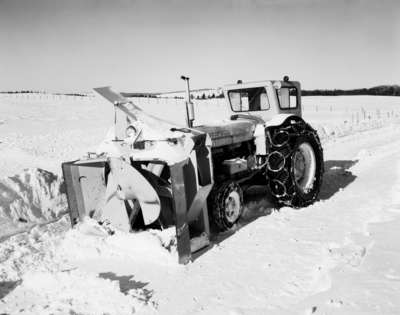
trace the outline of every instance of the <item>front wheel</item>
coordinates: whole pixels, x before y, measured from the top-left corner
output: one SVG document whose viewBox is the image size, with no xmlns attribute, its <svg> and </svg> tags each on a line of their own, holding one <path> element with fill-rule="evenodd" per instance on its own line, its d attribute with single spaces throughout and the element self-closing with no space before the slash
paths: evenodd
<svg viewBox="0 0 400 315">
<path fill-rule="evenodd" d="M 213 222 L 219 231 L 225 231 L 230 229 L 238 221 L 242 214 L 243 210 L 243 193 L 241 188 L 236 182 L 232 181 L 227 181 L 215 186 L 210 194 L 208 201 L 208 205 L 210 212 L 211 217 Z"/>
<path fill-rule="evenodd" d="M 270 190 L 278 203 L 291 206 L 296 208 L 306 206 L 314 202 L 318 196 L 322 182 L 323 168 L 324 170 L 323 153 L 319 138 L 315 131 L 304 122 L 302 128 L 288 128 L 288 127 L 273 131 L 277 138 L 283 134 L 287 135 L 284 142 L 273 145 L 273 150 L 269 155 L 267 159 L 267 174 L 269 181 Z"/>
</svg>

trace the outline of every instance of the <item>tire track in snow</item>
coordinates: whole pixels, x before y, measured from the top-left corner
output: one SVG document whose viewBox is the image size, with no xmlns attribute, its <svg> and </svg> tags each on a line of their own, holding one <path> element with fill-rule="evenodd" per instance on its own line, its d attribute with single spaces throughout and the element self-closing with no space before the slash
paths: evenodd
<svg viewBox="0 0 400 315">
<path fill-rule="evenodd" d="M 375 262 L 371 257 L 376 256 L 375 252 L 381 251 L 383 239 L 377 240 L 375 236 L 384 237 L 385 242 L 396 242 L 398 236 L 394 239 L 390 237 L 394 228 L 398 231 L 395 222 L 400 222 L 400 164 L 399 160 L 400 152 L 400 141 L 394 143 L 376 146 L 370 150 L 368 154 L 364 154 L 359 165 L 353 169 L 359 177 L 370 177 L 369 182 L 379 183 L 379 188 L 370 184 L 361 195 L 365 200 L 354 194 L 353 198 L 360 201 L 356 208 L 356 212 L 365 211 L 367 218 L 359 229 L 348 234 L 342 244 L 331 244 L 328 248 L 329 253 L 326 257 L 325 267 L 323 272 L 316 276 L 316 281 L 313 287 L 317 292 L 294 307 L 291 311 L 304 309 L 304 314 L 325 313 L 353 313 L 357 310 L 365 308 L 364 301 L 362 295 L 366 292 L 374 292 L 374 287 L 366 289 L 364 293 L 354 293 L 352 286 L 359 287 L 358 282 L 347 280 L 354 278 L 361 282 L 360 272 L 366 272 L 367 277 L 372 278 L 375 283 L 383 280 L 378 277 L 371 276 L 368 270 Z M 400 269 L 390 268 L 383 275 L 388 279 L 400 280 Z M 384 298 L 377 296 L 378 301 L 376 307 L 386 307 L 386 313 L 390 313 L 397 308 L 390 305 Z M 373 314 L 376 312 L 366 309 L 363 314 Z M 341 291 L 347 292 L 354 296 L 353 300 Z M 391 229 L 386 230 L 383 226 L 386 222 Z M 400 291 L 400 284 L 393 291 Z M 369 198 L 374 200 L 371 202 L 365 202 Z M 392 296 L 394 292 L 389 292 L 387 296 Z M 374 169 L 380 169 L 379 173 L 374 172 Z M 390 287 L 383 285 L 385 291 Z M 355 187 L 349 187 L 350 192 Z M 394 299 L 389 302 L 393 305 Z M 366 288 L 362 286 L 360 291 Z M 369 181 L 359 178 L 365 182 Z M 340 194 L 337 198 L 341 198 Z M 371 229 L 375 231 L 371 233 Z"/>
</svg>

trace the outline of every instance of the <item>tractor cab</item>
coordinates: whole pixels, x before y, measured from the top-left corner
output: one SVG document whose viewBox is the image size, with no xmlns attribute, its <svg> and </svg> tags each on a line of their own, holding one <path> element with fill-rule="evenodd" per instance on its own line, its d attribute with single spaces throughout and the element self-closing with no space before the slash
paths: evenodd
<svg viewBox="0 0 400 315">
<path fill-rule="evenodd" d="M 283 81 L 275 81 L 269 80 L 263 81 L 242 83 L 241 81 L 233 85 L 227 85 L 223 88 L 224 96 L 229 115 L 228 120 L 224 120 L 194 127 L 196 129 L 210 135 L 213 147 L 220 147 L 244 142 L 254 138 L 257 126 L 262 129 L 261 133 L 265 136 L 264 131 L 265 124 L 271 123 L 278 118 L 284 119 L 289 115 L 293 115 L 301 117 L 301 92 L 300 83 L 295 81 L 290 81 L 286 76 Z M 260 141 L 265 142 L 264 138 Z"/>
<path fill-rule="evenodd" d="M 236 84 L 232 85 L 228 85 L 223 88 L 225 98 L 234 118 L 236 114 L 242 116 L 242 115 L 257 116 L 266 122 L 270 120 L 278 114 L 291 114 L 301 117 L 301 92 L 300 83 L 295 81 L 290 81 L 286 76 L 283 81 L 263 81 L 243 83 L 240 81 Z"/>
</svg>

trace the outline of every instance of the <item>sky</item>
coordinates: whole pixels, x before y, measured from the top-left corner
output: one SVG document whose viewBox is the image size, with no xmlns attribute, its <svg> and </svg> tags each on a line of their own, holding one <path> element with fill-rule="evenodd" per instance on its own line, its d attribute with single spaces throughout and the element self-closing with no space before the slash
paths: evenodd
<svg viewBox="0 0 400 315">
<path fill-rule="evenodd" d="M 125 92 L 159 92 L 180 90 L 184 88 L 184 82 L 179 78 L 182 74 L 190 76 L 192 88 L 212 88 L 235 82 L 239 79 L 245 81 L 254 81 L 268 79 L 281 79 L 284 75 L 301 82 L 304 89 L 327 88 L 352 88 L 369 87 L 382 84 L 400 84 L 400 1 L 393 0 L 247 0 L 198 0 L 123 0 L 119 1 L 97 0 L 0 0 L 0 91 L 28 89 L 65 92 L 88 91 L 93 87 L 108 85 Z"/>
</svg>

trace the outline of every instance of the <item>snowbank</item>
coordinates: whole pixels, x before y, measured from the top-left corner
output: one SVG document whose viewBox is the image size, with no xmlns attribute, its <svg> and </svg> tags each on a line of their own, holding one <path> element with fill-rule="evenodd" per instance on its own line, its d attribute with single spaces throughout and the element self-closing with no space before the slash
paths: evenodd
<svg viewBox="0 0 400 315">
<path fill-rule="evenodd" d="M 354 134 L 365 131 L 377 129 L 389 126 L 400 122 L 400 119 L 395 118 L 391 119 L 375 119 L 362 121 L 358 123 L 352 123 L 345 121 L 341 123 L 322 124 L 318 122 L 311 122 L 311 124 L 317 131 L 320 138 L 323 142 Z"/>
<path fill-rule="evenodd" d="M 55 220 L 61 217 L 67 210 L 67 203 L 62 178 L 50 172 L 40 169 L 25 169 L 22 173 L 16 175 L 0 179 L 0 240 L 4 239 L 13 234 L 27 230 L 38 224 L 44 224 Z"/>
<path fill-rule="evenodd" d="M 136 298 L 137 293 L 135 289 L 130 290 L 125 293 L 120 292 L 119 286 L 118 282 L 98 277 L 92 274 L 74 270 L 71 271 L 67 270 L 52 273 L 48 272 L 29 272 L 23 276 L 21 284 L 13 291 L 11 299 L 20 302 L 13 304 L 12 302 L 6 305 L 4 310 L 12 314 L 36 314 L 40 315 L 51 314 L 57 315 L 72 314 L 89 314 L 94 315 L 99 314 L 132 315 L 143 306 L 143 302 Z M 4 298 L 7 303 L 8 298 Z"/>
<path fill-rule="evenodd" d="M 175 228 L 159 231 L 146 231 L 134 233 L 117 232 L 111 236 L 94 221 L 90 219 L 78 224 L 74 229 L 70 229 L 70 223 L 68 217 L 64 217 L 53 224 L 34 227 L 31 231 L 13 236 L 0 243 L 0 309 L 8 313 L 37 314 L 132 314 L 139 310 L 152 310 L 156 305 L 152 298 L 152 291 L 145 288 L 146 283 L 138 281 L 134 276 L 119 276 L 113 272 L 96 272 L 96 265 L 109 261 L 139 261 L 147 265 L 177 266 Z M 87 265 L 87 270 L 76 267 L 83 264 Z"/>
<path fill-rule="evenodd" d="M 67 208 L 66 197 L 63 191 L 62 179 L 53 173 L 40 169 L 26 169 L 20 174 L 13 176 L 4 178 L 0 180 L 0 227 L 5 225 L 5 221 L 16 227 L 22 228 L 27 225 L 41 223 L 56 219 L 65 212 Z M 4 235 L 9 229 L 4 228 L 0 233 L 0 237 Z"/>
<path fill-rule="evenodd" d="M 87 218 L 85 221 L 79 224 L 73 229 L 68 231 L 63 238 L 57 250 L 57 255 L 64 257 L 68 260 L 116 258 L 121 259 L 135 259 L 139 256 L 141 261 L 152 261 L 161 264 L 176 264 L 177 260 L 176 243 L 175 228 L 173 227 L 162 231 L 156 230 L 151 230 L 141 231 L 134 233 L 127 233 L 119 231 L 115 231 L 114 235 L 109 235 L 106 230 L 102 227 L 94 220 Z"/>
</svg>

